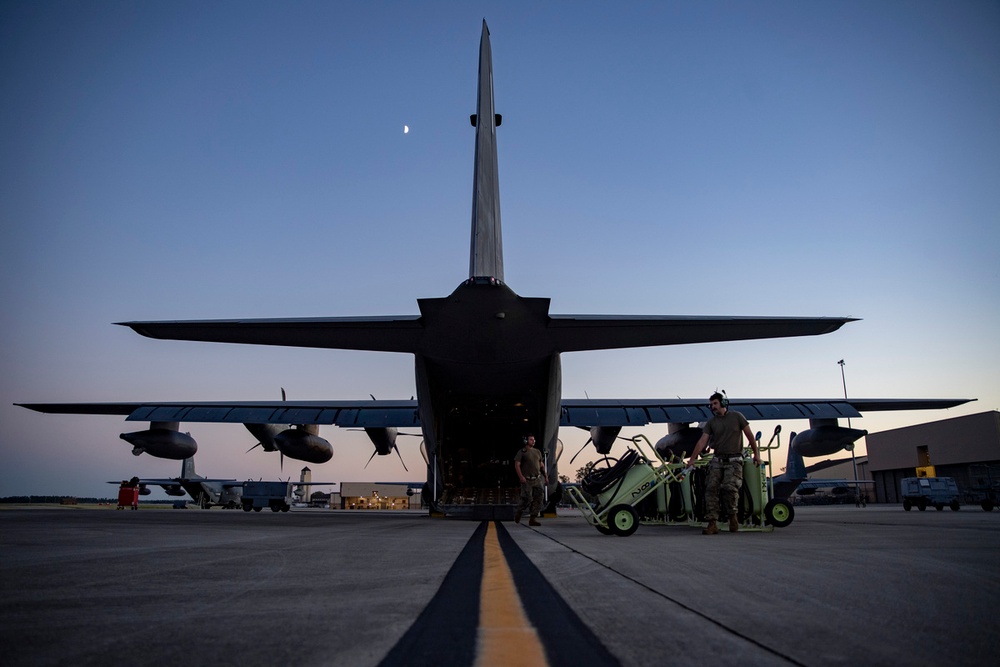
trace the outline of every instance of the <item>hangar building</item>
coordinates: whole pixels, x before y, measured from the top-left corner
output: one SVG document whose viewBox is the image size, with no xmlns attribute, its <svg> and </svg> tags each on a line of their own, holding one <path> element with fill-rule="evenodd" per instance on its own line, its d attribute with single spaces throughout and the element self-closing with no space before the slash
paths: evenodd
<svg viewBox="0 0 1000 667">
<path fill-rule="evenodd" d="M 977 496 L 988 487 L 1000 483 L 1000 411 L 991 411 L 869 434 L 866 437 L 870 473 L 875 483 L 875 495 L 878 502 L 900 503 L 900 481 L 904 478 L 918 476 L 918 469 L 926 470 L 930 476 L 954 478 L 962 494 L 962 502 L 978 502 Z"/>
<path fill-rule="evenodd" d="M 421 509 L 421 503 L 420 484 L 410 483 L 350 482 L 341 482 L 339 509 L 358 510 Z"/>
</svg>

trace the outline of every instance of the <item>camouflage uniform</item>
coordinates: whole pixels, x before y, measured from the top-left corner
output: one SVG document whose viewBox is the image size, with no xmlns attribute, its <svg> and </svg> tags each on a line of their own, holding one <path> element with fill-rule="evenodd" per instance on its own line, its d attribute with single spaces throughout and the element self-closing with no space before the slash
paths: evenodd
<svg viewBox="0 0 1000 667">
<path fill-rule="evenodd" d="M 541 475 L 542 455 L 536 448 L 526 448 L 519 450 L 515 456 L 515 461 L 520 463 L 521 471 L 525 478 L 525 483 L 521 484 L 518 511 L 518 516 L 525 510 L 530 508 L 529 516 L 533 519 L 540 514 L 544 495 L 543 476 Z"/>
<path fill-rule="evenodd" d="M 720 514 L 722 502 L 720 495 L 720 489 L 725 499 L 725 514 L 729 516 L 738 516 L 738 505 L 739 495 L 743 480 L 743 459 L 741 454 L 732 460 L 724 460 L 717 455 L 709 461 L 707 483 L 705 495 L 706 511 L 705 519 L 709 521 L 717 521 Z"/>
<path fill-rule="evenodd" d="M 713 417 L 706 425 L 704 431 L 711 436 L 715 455 L 710 462 L 705 496 L 706 508 L 705 520 L 717 522 L 724 502 L 726 515 L 737 518 L 739 495 L 743 480 L 743 430 L 748 424 L 746 418 L 739 412 L 728 410 L 725 415 Z M 720 499 L 720 489 L 724 497 Z"/>
</svg>

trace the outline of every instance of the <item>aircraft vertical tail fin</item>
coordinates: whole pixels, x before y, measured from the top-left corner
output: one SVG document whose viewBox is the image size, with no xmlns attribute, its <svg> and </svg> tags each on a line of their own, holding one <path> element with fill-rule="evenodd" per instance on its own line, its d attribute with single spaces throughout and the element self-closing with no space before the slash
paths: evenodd
<svg viewBox="0 0 1000 667">
<path fill-rule="evenodd" d="M 501 122 L 501 117 L 494 113 L 492 55 L 488 28 L 484 19 L 480 50 L 476 114 L 471 117 L 472 123 L 476 129 L 476 141 L 473 190 L 470 277 L 491 277 L 503 281 L 503 266 L 496 138 L 496 128 Z"/>
<path fill-rule="evenodd" d="M 796 446 L 794 442 L 796 434 L 792 432 L 789 442 L 789 446 L 786 464 L 785 474 L 789 480 L 805 480 L 807 477 L 806 468 L 802 454 Z"/>
<path fill-rule="evenodd" d="M 193 457 L 189 457 L 182 460 L 181 479 L 193 479 L 197 477 L 195 470 L 195 465 Z"/>
</svg>

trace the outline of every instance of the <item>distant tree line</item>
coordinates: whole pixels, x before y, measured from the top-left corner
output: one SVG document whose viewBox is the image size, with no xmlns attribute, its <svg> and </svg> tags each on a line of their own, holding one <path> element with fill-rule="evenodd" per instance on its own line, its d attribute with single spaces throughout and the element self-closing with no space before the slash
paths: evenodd
<svg viewBox="0 0 1000 667">
<path fill-rule="evenodd" d="M 80 497 L 62 496 L 47 496 L 34 495 L 30 496 L 10 496 L 0 498 L 0 504 L 30 504 L 34 503 L 43 504 L 64 504 L 64 500 L 68 500 L 75 501 L 69 504 L 117 504 L 117 497 L 113 498 Z M 170 499 L 154 499 L 148 500 L 140 497 L 140 503 L 144 505 L 162 504 L 171 505 L 178 501 Z"/>
<path fill-rule="evenodd" d="M 66 496 L 48 496 L 33 495 L 29 496 L 11 496 L 0 498 L 0 503 L 6 503 L 10 504 L 15 503 L 21 504 L 34 503 L 61 503 Z M 117 498 L 80 498 L 76 498 L 78 503 L 84 503 L 91 504 L 105 502 L 117 502 Z"/>
</svg>

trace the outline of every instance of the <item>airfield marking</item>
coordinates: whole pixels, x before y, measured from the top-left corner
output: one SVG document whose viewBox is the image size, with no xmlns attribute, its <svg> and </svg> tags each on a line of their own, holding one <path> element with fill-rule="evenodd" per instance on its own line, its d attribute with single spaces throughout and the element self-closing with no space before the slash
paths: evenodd
<svg viewBox="0 0 1000 667">
<path fill-rule="evenodd" d="M 511 573 L 497 536 L 496 524 L 491 522 L 488 526 L 485 538 L 483 572 L 480 593 L 480 615 L 478 635 L 476 667 L 504 667 L 508 665 L 548 665 L 536 630 L 527 619 Z"/>
<path fill-rule="evenodd" d="M 523 552 L 502 523 L 484 521 L 478 526 L 446 575 L 439 589 L 411 626 L 379 664 L 383 667 L 402 665 L 443 665 L 488 667 L 513 665 L 584 664 L 595 667 L 620 665 Z"/>
</svg>

